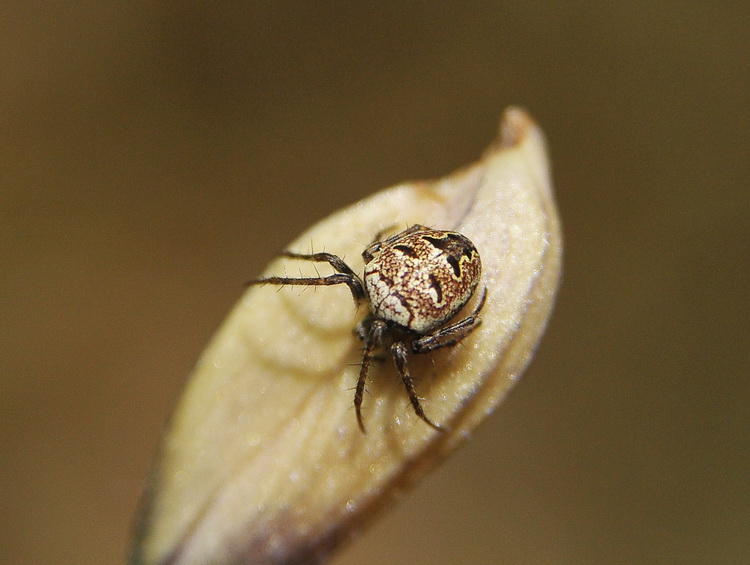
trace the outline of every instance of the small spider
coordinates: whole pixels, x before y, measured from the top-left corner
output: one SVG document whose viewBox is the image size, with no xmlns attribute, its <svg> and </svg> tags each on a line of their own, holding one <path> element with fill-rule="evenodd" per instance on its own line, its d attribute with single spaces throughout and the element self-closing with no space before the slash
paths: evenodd
<svg viewBox="0 0 750 565">
<path fill-rule="evenodd" d="M 362 432 L 366 433 L 361 408 L 368 371 L 377 350 L 389 342 L 392 358 L 417 416 L 436 430 L 443 430 L 427 417 L 417 396 L 407 364 L 408 354 L 421 354 L 456 345 L 480 324 L 479 313 L 485 302 L 486 288 L 470 316 L 448 324 L 473 296 L 481 276 L 481 262 L 478 251 L 468 238 L 457 232 L 431 229 L 421 225 L 415 225 L 382 241 L 382 231 L 362 253 L 365 264 L 364 276 L 360 277 L 338 256 L 326 252 L 307 254 L 285 251 L 281 255 L 294 259 L 329 263 L 336 273 L 321 277 L 283 277 L 273 276 L 250 281 L 247 285 L 307 285 L 322 286 L 347 284 L 357 305 L 364 298 L 371 312 L 357 327 L 356 334 L 364 343 L 364 351 L 354 397 L 357 421 Z"/>
</svg>

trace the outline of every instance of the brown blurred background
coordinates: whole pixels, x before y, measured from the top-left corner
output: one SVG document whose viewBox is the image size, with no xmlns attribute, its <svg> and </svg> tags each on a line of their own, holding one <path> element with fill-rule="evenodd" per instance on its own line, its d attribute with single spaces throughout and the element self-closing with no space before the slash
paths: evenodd
<svg viewBox="0 0 750 565">
<path fill-rule="evenodd" d="M 468 445 L 335 560 L 337 564 L 747 563 L 750 558 L 748 293 L 749 257 L 750 4 L 741 11 L 708 3 L 518 3 L 330 2 L 320 8 L 293 2 L 80 2 L 67 5 L 13 1 L 3 3 L 0 31 L 0 228 L 1 273 L 0 444 L 0 563 L 116 564 L 123 561 L 132 517 L 160 432 L 200 351 L 242 291 L 242 285 L 305 226 L 367 194 L 402 180 L 440 176 L 477 158 L 494 136 L 501 110 L 510 103 L 526 106 L 548 135 L 566 241 L 564 282 L 550 327 L 526 377 Z"/>
</svg>

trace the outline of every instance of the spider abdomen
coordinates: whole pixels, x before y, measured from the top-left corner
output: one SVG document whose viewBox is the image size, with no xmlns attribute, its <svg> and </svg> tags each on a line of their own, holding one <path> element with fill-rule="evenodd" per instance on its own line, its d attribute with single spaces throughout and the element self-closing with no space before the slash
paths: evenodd
<svg viewBox="0 0 750 565">
<path fill-rule="evenodd" d="M 469 300 L 477 287 L 481 273 L 481 262 L 477 249 L 469 239 L 456 232 L 432 229 L 422 226 L 415 227 L 395 235 L 382 242 L 375 242 L 365 253 L 364 288 L 372 313 L 379 318 L 396 324 L 418 334 L 425 334 L 445 323 L 457 314 Z"/>
</svg>

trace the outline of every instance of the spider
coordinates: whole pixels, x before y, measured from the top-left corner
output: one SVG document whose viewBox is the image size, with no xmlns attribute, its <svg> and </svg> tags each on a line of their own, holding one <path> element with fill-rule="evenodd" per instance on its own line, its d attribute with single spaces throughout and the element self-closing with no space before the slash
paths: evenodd
<svg viewBox="0 0 750 565">
<path fill-rule="evenodd" d="M 390 352 L 416 415 L 434 429 L 443 430 L 425 414 L 415 390 L 407 361 L 410 354 L 421 354 L 456 345 L 480 324 L 479 314 L 486 300 L 486 287 L 473 311 L 465 318 L 449 323 L 472 298 L 481 277 L 481 261 L 477 249 L 468 238 L 457 232 L 433 229 L 417 224 L 384 240 L 380 239 L 388 230 L 381 231 L 362 253 L 365 264 L 363 277 L 358 276 L 339 256 L 325 252 L 306 254 L 284 251 L 281 256 L 300 260 L 328 263 L 336 273 L 327 276 L 311 277 L 285 277 L 273 276 L 252 280 L 247 285 L 303 285 L 324 286 L 344 284 L 348 286 L 356 305 L 365 300 L 371 313 L 356 327 L 356 334 L 365 344 L 354 399 L 357 421 L 361 432 L 366 433 L 361 407 L 369 368 L 378 350 L 390 343 Z"/>
</svg>

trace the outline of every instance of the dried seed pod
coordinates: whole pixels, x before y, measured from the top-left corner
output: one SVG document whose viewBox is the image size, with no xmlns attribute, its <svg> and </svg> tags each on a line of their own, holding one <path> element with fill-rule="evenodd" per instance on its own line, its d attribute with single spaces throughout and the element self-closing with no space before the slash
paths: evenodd
<svg viewBox="0 0 750 565">
<path fill-rule="evenodd" d="M 368 435 L 362 436 L 353 419 L 347 394 L 359 377 L 360 344 L 351 332 L 365 313 L 350 306 L 355 286 L 340 285 L 314 293 L 302 293 L 292 286 L 273 293 L 257 287 L 249 289 L 203 354 L 176 411 L 152 477 L 132 558 L 134 564 L 317 563 L 358 529 L 399 490 L 411 484 L 460 443 L 499 402 L 527 364 L 549 316 L 559 276 L 561 241 L 541 131 L 523 111 L 509 108 L 502 119 L 500 139 L 476 165 L 435 182 L 404 184 L 381 192 L 327 218 L 300 236 L 289 248 L 306 251 L 310 241 L 326 242 L 326 248 L 340 257 L 357 257 L 366 241 L 385 226 L 423 225 L 460 232 L 474 244 L 482 258 L 482 282 L 490 296 L 481 312 L 482 325 L 456 347 L 434 352 L 435 364 L 421 362 L 425 356 L 415 356 L 414 371 L 421 375 L 418 391 L 427 412 L 448 431 L 437 434 L 410 410 L 393 366 L 377 366 L 381 376 L 370 381 L 367 408 Z M 270 265 L 268 275 L 283 272 L 295 259 L 284 256 Z M 302 277 L 317 277 L 314 265 L 302 264 Z M 352 263 L 353 271 L 363 272 L 364 262 Z"/>
</svg>

